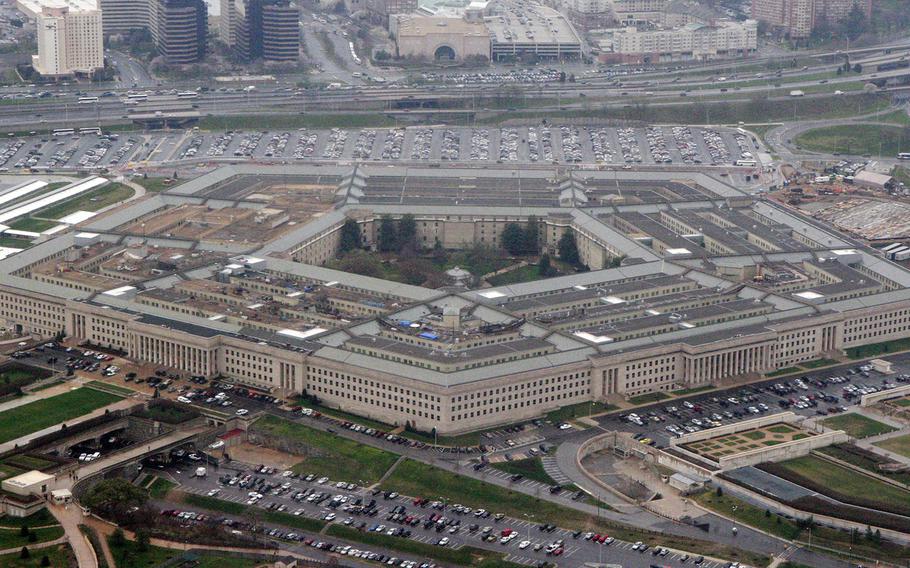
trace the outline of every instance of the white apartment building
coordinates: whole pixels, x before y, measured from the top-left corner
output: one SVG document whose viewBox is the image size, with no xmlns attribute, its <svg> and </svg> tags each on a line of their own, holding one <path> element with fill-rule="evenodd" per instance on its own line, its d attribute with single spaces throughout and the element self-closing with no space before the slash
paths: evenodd
<svg viewBox="0 0 910 568">
<path fill-rule="evenodd" d="M 721 21 L 713 25 L 691 24 L 676 29 L 639 30 L 633 26 L 625 28 L 614 36 L 613 47 L 613 58 L 621 62 L 634 63 L 644 63 L 679 60 L 702 60 L 735 55 L 744 55 L 754 52 L 757 47 L 757 23 L 753 19 L 741 23 L 729 21 Z"/>
<path fill-rule="evenodd" d="M 40 74 L 46 76 L 64 76 L 76 74 L 88 74 L 104 67 L 104 58 L 101 11 L 97 10 L 73 10 L 66 6 L 56 7 L 44 6 L 36 18 L 38 54 L 33 56 L 33 67 Z"/>
</svg>

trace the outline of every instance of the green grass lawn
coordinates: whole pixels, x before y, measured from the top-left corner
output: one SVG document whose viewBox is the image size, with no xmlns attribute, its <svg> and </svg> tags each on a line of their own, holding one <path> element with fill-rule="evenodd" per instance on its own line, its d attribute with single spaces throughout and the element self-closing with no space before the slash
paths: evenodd
<svg viewBox="0 0 910 568">
<path fill-rule="evenodd" d="M 20 219 L 9 225 L 10 228 L 16 230 L 40 233 L 53 227 L 59 224 L 54 221 L 32 218 L 34 217 L 26 217 L 21 219 Z"/>
<path fill-rule="evenodd" d="M 618 409 L 615 405 L 598 402 L 583 402 L 572 405 L 569 405 L 548 413 L 546 417 L 550 421 L 554 423 L 564 422 L 573 418 L 583 417 L 612 411 Z"/>
<path fill-rule="evenodd" d="M 17 552 L 2 556 L 0 556 L 0 565 L 4 568 L 40 568 L 42 557 L 47 556 L 49 560 L 51 568 L 69 568 L 75 564 L 71 564 L 71 559 L 74 561 L 68 545 L 59 545 L 59 546 L 30 550 L 31 554 L 29 559 L 23 560 L 19 558 L 20 553 Z"/>
<path fill-rule="evenodd" d="M 108 544 L 112 556 L 118 567 L 120 566 L 132 568 L 150 568 L 155 567 L 162 563 L 182 555 L 183 551 L 156 547 L 149 545 L 145 551 L 140 551 L 138 545 L 133 541 L 125 541 L 122 546 L 115 546 L 112 541 L 112 537 L 108 537 Z"/>
<path fill-rule="evenodd" d="M 789 541 L 798 540 L 808 542 L 808 531 L 798 526 L 795 521 L 784 518 L 729 495 L 717 496 L 715 492 L 706 492 L 693 497 L 696 502 L 706 508 L 728 517 L 734 517 L 733 507 L 736 506 L 735 517 L 736 521 Z M 849 551 L 871 558 L 890 560 L 910 557 L 910 549 L 889 543 L 873 544 L 860 537 L 851 538 L 851 533 L 817 526 L 812 531 L 812 542 L 814 546 L 826 547 L 844 551 Z"/>
<path fill-rule="evenodd" d="M 487 280 L 492 286 L 500 286 L 519 283 L 536 281 L 545 278 L 540 275 L 539 266 L 531 264 L 492 277 Z"/>
<path fill-rule="evenodd" d="M 0 529 L 0 550 L 20 547 L 30 545 L 29 537 L 24 537 L 20 535 L 20 530 L 15 528 L 8 529 Z M 36 529 L 30 529 L 30 532 L 34 532 L 37 536 L 36 544 L 51 541 L 59 538 L 63 536 L 64 532 L 63 527 L 57 526 L 55 527 Z"/>
<path fill-rule="evenodd" d="M 665 393 L 659 392 L 652 392 L 628 398 L 630 403 L 636 405 L 643 405 L 661 401 L 667 399 L 668 397 Z"/>
<path fill-rule="evenodd" d="M 782 368 L 770 373 L 766 373 L 765 376 L 770 377 L 775 377 L 789 374 L 799 372 L 802 370 L 798 367 L 790 367 Z"/>
<path fill-rule="evenodd" d="M 878 122 L 885 122 L 902 125 L 910 125 L 910 117 L 905 109 L 899 109 L 892 112 L 880 115 L 873 118 Z"/>
<path fill-rule="evenodd" d="M 171 180 L 171 178 L 159 177 L 152 177 L 144 178 L 140 176 L 137 176 L 130 179 L 130 181 L 141 186 L 150 192 L 161 192 L 177 186 L 183 182 L 180 180 Z M 167 179 L 171 183 L 165 183 Z"/>
<path fill-rule="evenodd" d="M 639 540 L 654 545 L 659 545 L 737 560 L 756 566 L 764 566 L 769 562 L 766 556 L 753 554 L 714 543 L 704 542 L 661 533 L 641 531 L 626 525 L 620 525 L 577 510 L 461 475 L 449 472 L 421 462 L 407 460 L 400 464 L 382 486 L 387 490 L 393 490 L 405 495 L 447 500 L 450 503 L 459 503 L 475 508 L 483 508 L 519 519 L 525 518 L 533 522 L 550 522 L 567 529 L 588 529 L 609 534 L 617 538 L 634 542 Z"/>
<path fill-rule="evenodd" d="M 96 211 L 127 199 L 133 196 L 134 190 L 128 186 L 116 183 L 112 183 L 89 192 L 75 196 L 71 199 L 62 202 L 36 212 L 33 216 L 45 219 L 58 219 L 79 211 Z"/>
<path fill-rule="evenodd" d="M 860 359 L 878 356 L 883 354 L 896 352 L 910 350 L 910 338 L 889 341 L 869 344 L 846 349 L 845 351 L 848 357 L 852 359 Z"/>
<path fill-rule="evenodd" d="M 855 451 L 850 451 L 851 445 L 846 444 L 842 445 L 834 445 L 819 449 L 818 451 L 865 470 L 881 475 L 886 475 L 890 478 L 910 486 L 910 472 L 901 472 L 886 474 L 878 469 L 877 465 L 878 461 L 868 456 L 863 450 Z"/>
<path fill-rule="evenodd" d="M 195 568 L 254 568 L 263 564 L 263 562 L 251 559 L 225 555 L 214 554 L 205 554 L 197 557 L 198 564 L 195 564 Z"/>
<path fill-rule="evenodd" d="M 25 249 L 31 246 L 31 242 L 27 239 L 15 237 L 5 236 L 0 236 L 0 246 L 10 248 Z"/>
<path fill-rule="evenodd" d="M 559 485 L 545 472 L 540 457 L 534 457 L 525 459 L 492 463 L 491 467 L 509 474 L 521 474 L 526 478 L 540 482 L 549 485 Z"/>
<path fill-rule="evenodd" d="M 910 492 L 811 455 L 775 464 L 785 470 L 796 474 L 814 483 L 816 490 L 827 494 L 831 497 L 854 504 L 866 503 L 894 513 L 910 515 Z"/>
<path fill-rule="evenodd" d="M 852 437 L 859 439 L 894 431 L 895 428 L 857 413 L 847 413 L 822 420 L 821 423 L 826 427 L 838 430 L 843 430 Z"/>
<path fill-rule="evenodd" d="M 716 389 L 716 387 L 712 385 L 705 385 L 698 387 L 690 388 L 671 391 L 671 394 L 678 396 L 686 396 L 698 393 L 709 391 Z"/>
<path fill-rule="evenodd" d="M 149 493 L 152 499 L 163 499 L 169 491 L 176 487 L 176 484 L 170 481 L 160 477 L 157 477 L 149 487 Z"/>
<path fill-rule="evenodd" d="M 875 445 L 887 450 L 901 455 L 910 458 L 910 434 L 899 436 L 877 442 Z"/>
<path fill-rule="evenodd" d="M 245 516 L 250 509 L 255 509 L 262 521 L 278 524 L 312 532 L 319 532 L 325 527 L 326 522 L 322 520 L 275 511 L 270 511 L 247 505 L 223 500 L 216 497 L 211 497 L 193 494 L 183 494 L 182 499 L 183 503 L 210 510 L 238 516 Z"/>
<path fill-rule="evenodd" d="M 129 388 L 96 380 L 86 382 L 85 386 L 99 390 L 108 391 L 125 396 L 133 396 L 137 391 Z"/>
<path fill-rule="evenodd" d="M 301 444 L 314 451 L 304 461 L 294 466 L 295 471 L 327 476 L 333 480 L 355 481 L 364 486 L 379 480 L 398 458 L 396 454 L 359 443 L 297 423 L 272 416 L 266 416 L 254 422 L 255 431 L 265 432 Z"/>
<path fill-rule="evenodd" d="M 48 427 L 83 415 L 117 401 L 122 397 L 88 388 L 81 388 L 72 391 L 23 405 L 0 413 L 0 442 L 6 442 Z"/>
<path fill-rule="evenodd" d="M 836 360 L 825 358 L 818 359 L 802 363 L 799 365 L 807 369 L 813 369 L 836 364 L 838 363 Z"/>
<path fill-rule="evenodd" d="M 794 141 L 800 148 L 817 152 L 882 156 L 893 158 L 898 152 L 907 150 L 910 146 L 910 132 L 898 126 L 886 126 L 866 124 L 852 124 L 823 127 L 809 130 L 797 136 Z"/>
<path fill-rule="evenodd" d="M 364 114 L 308 114 L 240 115 L 233 115 L 210 117 L 204 117 L 198 122 L 201 130 L 219 131 L 237 129 L 276 129 L 309 128 L 319 129 L 336 127 L 345 128 L 393 127 L 397 125 L 397 121 L 378 113 Z"/>
<path fill-rule="evenodd" d="M 0 527 L 9 528 L 14 528 L 18 529 L 22 526 L 35 527 L 58 525 L 57 521 L 47 509 L 43 509 L 27 517 L 13 517 L 6 515 L 0 518 Z"/>
</svg>

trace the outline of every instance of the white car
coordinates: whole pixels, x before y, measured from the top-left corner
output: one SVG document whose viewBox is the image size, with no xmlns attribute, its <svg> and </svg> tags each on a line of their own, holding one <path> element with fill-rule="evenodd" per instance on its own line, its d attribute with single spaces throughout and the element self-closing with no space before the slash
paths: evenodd
<svg viewBox="0 0 910 568">
<path fill-rule="evenodd" d="M 523 540 L 518 546 L 518 548 L 523 550 L 524 549 L 531 545 L 531 541 L 527 540 Z"/>
<path fill-rule="evenodd" d="M 559 425 L 559 429 L 562 430 L 567 430 L 572 428 L 572 425 L 567 423 L 563 423 Z"/>
<path fill-rule="evenodd" d="M 192 401 L 186 397 L 182 396 L 180 396 L 176 398 L 178 402 L 190 404 L 189 403 Z"/>
<path fill-rule="evenodd" d="M 214 488 L 207 493 L 207 496 L 212 497 L 216 495 L 220 492 L 220 489 L 218 488 Z"/>
<path fill-rule="evenodd" d="M 438 541 L 437 544 L 437 545 L 441 546 L 445 546 L 449 543 L 449 539 L 448 537 L 444 537 Z"/>
<path fill-rule="evenodd" d="M 248 414 L 249 412 L 247 409 L 243 408 L 236 410 L 236 415 L 239 416 L 244 416 Z"/>
</svg>

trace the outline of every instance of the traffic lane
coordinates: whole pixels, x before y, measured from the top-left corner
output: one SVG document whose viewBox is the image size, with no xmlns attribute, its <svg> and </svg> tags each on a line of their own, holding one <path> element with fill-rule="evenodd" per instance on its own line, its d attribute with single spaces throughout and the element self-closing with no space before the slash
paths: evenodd
<svg viewBox="0 0 910 568">
<path fill-rule="evenodd" d="M 611 545 L 596 544 L 583 533 L 576 539 L 570 530 L 558 528 L 551 532 L 541 531 L 537 523 L 507 517 L 497 522 L 492 518 L 478 519 L 473 514 L 459 515 L 450 508 L 436 509 L 415 506 L 411 497 L 401 496 L 386 500 L 380 493 L 374 496 L 364 487 L 353 493 L 334 487 L 335 479 L 323 484 L 284 477 L 281 472 L 263 474 L 244 469 L 244 473 L 265 479 L 268 483 L 278 485 L 290 483 L 290 487 L 279 495 L 267 494 L 256 506 L 267 507 L 273 503 L 284 506 L 287 513 L 319 519 L 331 514 L 337 515 L 331 522 L 342 523 L 350 517 L 352 527 L 363 521 L 365 528 L 384 524 L 387 530 L 406 526 L 387 519 L 396 507 L 404 508 L 404 515 L 416 515 L 424 519 L 434 513 L 460 521 L 460 525 L 447 527 L 438 532 L 434 527 L 427 529 L 421 524 L 407 527 L 412 531 L 411 539 L 432 545 L 444 537 L 449 538 L 451 548 L 458 548 L 468 545 L 499 552 L 507 552 L 512 558 L 523 557 L 530 563 L 559 558 L 545 554 L 545 547 L 560 539 L 566 543 L 561 557 L 579 563 L 603 560 L 622 562 L 626 566 L 648 566 L 647 559 L 659 559 L 661 566 L 683 566 L 684 552 L 668 551 L 665 556 L 655 556 L 652 549 L 639 553 L 633 549 L 634 543 L 616 541 Z M 204 478 L 191 476 L 194 467 L 189 463 L 185 469 L 170 470 L 183 485 L 183 489 L 194 494 L 206 495 L 214 489 L 221 489 L 215 497 L 236 503 L 248 503 L 250 489 L 221 484 L 213 474 Z M 345 505 L 334 508 L 295 501 L 292 497 L 296 492 L 309 490 L 348 497 L 348 504 L 359 497 L 366 503 L 372 499 L 376 500 L 377 512 L 376 516 L 363 516 L 342 510 Z M 498 539 L 492 543 L 481 540 L 483 526 L 493 527 L 490 532 L 501 536 L 503 530 L 509 529 L 519 535 L 507 544 L 500 544 Z M 517 547 L 525 539 L 531 542 L 523 551 Z M 709 561 L 702 565 L 713 568 L 717 565 Z M 479 525 L 477 530 L 469 530 L 471 524 Z M 542 547 L 535 552 L 538 543 Z"/>
<path fill-rule="evenodd" d="M 793 407 L 781 408 L 780 400 L 821 392 L 839 397 L 839 402 L 819 404 L 823 409 L 845 405 L 849 411 L 859 400 L 848 401 L 843 398 L 843 388 L 850 384 L 863 384 L 880 387 L 884 381 L 894 382 L 894 375 L 884 376 L 873 371 L 868 378 L 846 373 L 864 362 L 859 361 L 819 371 L 807 371 L 803 374 L 769 379 L 745 385 L 735 386 L 681 399 L 667 400 L 632 409 L 626 412 L 595 418 L 603 427 L 632 432 L 642 437 L 652 438 L 658 446 L 665 446 L 672 435 L 664 429 L 671 424 L 691 424 L 691 418 L 701 419 L 714 413 L 731 412 L 735 409 L 740 411 L 763 402 L 770 409 L 757 415 L 746 412 L 742 417 L 726 418 L 721 422 L 725 425 L 764 415 L 790 410 L 806 416 L 818 416 L 818 406 L 801 409 Z M 799 389 L 794 393 L 780 395 L 767 391 L 768 387 L 780 383 L 791 383 L 795 378 L 824 379 L 833 376 L 842 376 L 850 378 L 847 382 L 839 384 L 828 384 L 820 388 L 810 383 L 805 391 Z M 895 366 L 896 374 L 910 373 L 910 353 L 887 357 Z M 645 420 L 643 426 L 639 426 L 620 416 L 635 412 L 644 419 L 655 413 L 662 421 Z M 745 389 L 756 400 L 735 405 L 712 402 L 713 398 L 723 402 L 730 397 L 739 399 Z M 664 409 L 673 406 L 679 409 L 679 418 L 669 415 Z M 685 401 L 701 408 L 701 412 L 684 407 Z M 756 392 L 755 387 L 762 389 Z"/>
</svg>

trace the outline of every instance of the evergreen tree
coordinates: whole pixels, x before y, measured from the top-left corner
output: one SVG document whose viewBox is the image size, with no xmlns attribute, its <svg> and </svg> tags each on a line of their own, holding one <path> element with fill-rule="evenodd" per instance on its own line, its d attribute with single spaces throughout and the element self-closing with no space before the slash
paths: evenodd
<svg viewBox="0 0 910 568">
<path fill-rule="evenodd" d="M 47 555 L 43 555 L 40 562 L 40 566 L 43 567 L 50 567 L 51 565 L 50 559 Z"/>
<path fill-rule="evenodd" d="M 144 552 L 148 550 L 150 543 L 150 539 L 148 531 L 144 529 L 137 529 L 136 536 L 137 548 L 140 552 Z"/>
<path fill-rule="evenodd" d="M 526 250 L 525 231 L 516 223 L 508 223 L 504 228 L 501 237 L 501 242 L 504 249 L 513 255 L 520 255 Z"/>
<path fill-rule="evenodd" d="M 417 236 L 417 227 L 416 222 L 412 214 L 403 215 L 398 224 L 398 234 L 399 248 L 409 245 L 413 246 L 415 250 L 419 249 L 416 242 Z"/>
<path fill-rule="evenodd" d="M 340 234 L 339 253 L 341 255 L 361 247 L 361 235 L 359 225 L 354 219 L 347 218 L 342 226 Z"/>
<path fill-rule="evenodd" d="M 550 276 L 552 269 L 550 256 L 546 253 L 541 256 L 538 266 L 538 272 L 539 276 L 544 277 Z"/>
<path fill-rule="evenodd" d="M 389 216 L 383 216 L 380 223 L 378 238 L 378 247 L 380 252 L 392 252 L 398 250 L 398 233 L 396 224 Z"/>
<path fill-rule="evenodd" d="M 30 552 L 28 548 L 24 546 L 23 546 L 20 552 L 19 558 L 24 560 L 25 559 L 29 559 L 30 557 Z"/>
<path fill-rule="evenodd" d="M 573 231 L 565 231 L 558 242 L 558 246 L 559 258 L 563 261 L 574 266 L 580 265 L 580 258 L 575 237 Z"/>
<path fill-rule="evenodd" d="M 540 236 L 539 231 L 539 223 L 536 216 L 529 216 L 528 223 L 524 233 L 525 249 L 525 253 L 532 255 L 539 253 L 539 240 Z"/>
</svg>

